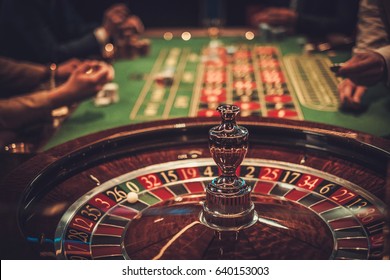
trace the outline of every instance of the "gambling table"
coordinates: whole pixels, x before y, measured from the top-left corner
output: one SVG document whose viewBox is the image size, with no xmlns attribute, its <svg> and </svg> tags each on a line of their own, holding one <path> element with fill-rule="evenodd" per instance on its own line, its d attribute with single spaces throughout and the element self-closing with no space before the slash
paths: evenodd
<svg viewBox="0 0 390 280">
<path fill-rule="evenodd" d="M 40 153 L 14 170 L 0 184 L 3 221 L 2 240 L 2 258 L 35 259 L 389 259 L 389 218 L 386 212 L 390 201 L 390 142 L 380 137 L 389 133 L 389 124 L 385 123 L 388 100 L 384 90 L 378 87 L 367 100 L 368 108 L 358 116 L 340 112 L 333 91 L 337 80 L 328 72 L 329 58 L 322 55 L 302 55 L 297 38 L 286 38 L 272 44 L 244 36 L 224 37 L 221 31 L 220 42 L 210 42 L 210 38 L 170 39 L 153 38 L 150 56 L 115 62 L 116 80 L 119 85 L 120 102 L 104 107 L 97 107 L 91 102 L 82 103 L 68 118 Z M 242 108 L 237 123 L 249 130 L 249 148 L 245 159 L 237 168 L 237 173 L 249 186 L 256 216 L 253 226 L 226 229 L 208 225 L 201 220 L 209 183 L 222 173 L 209 153 L 209 129 L 221 123 L 215 108 L 219 103 L 230 103 Z M 322 92 L 332 92 L 325 98 Z"/>
<path fill-rule="evenodd" d="M 386 88 L 381 85 L 369 89 L 362 102 L 366 109 L 359 112 L 340 112 L 339 107 L 336 76 L 328 69 L 332 62 L 344 62 L 348 57 L 348 52 L 342 51 L 317 53 L 309 55 L 303 53 L 302 37 L 286 37 L 266 43 L 260 36 L 250 37 L 256 32 L 238 29 L 228 29 L 220 30 L 219 35 L 220 46 L 212 46 L 210 36 L 207 30 L 191 30 L 186 34 L 184 29 L 170 32 L 163 30 L 151 30 L 148 34 L 151 41 L 151 49 L 149 55 L 132 59 L 119 59 L 113 62 L 116 73 L 115 81 L 119 86 L 120 102 L 104 107 L 96 107 L 93 101 L 83 102 L 72 114 L 43 148 L 46 149 L 87 134 L 122 125 L 179 117 L 215 116 L 217 104 L 222 103 L 238 104 L 242 108 L 241 116 L 259 116 L 312 121 L 339 126 L 379 136 L 386 136 L 390 134 L 390 125 L 387 120 L 390 114 L 390 97 Z M 173 84 L 163 87 L 156 85 L 155 79 L 160 74 L 174 68 Z M 217 66 L 216 60 L 222 61 L 223 65 Z"/>
</svg>

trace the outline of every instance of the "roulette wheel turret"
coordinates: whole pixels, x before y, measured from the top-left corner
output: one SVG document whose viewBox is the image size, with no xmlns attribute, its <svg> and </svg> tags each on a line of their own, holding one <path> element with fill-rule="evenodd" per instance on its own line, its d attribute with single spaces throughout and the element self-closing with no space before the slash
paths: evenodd
<svg viewBox="0 0 390 280">
<path fill-rule="evenodd" d="M 206 197 L 200 219 L 204 224 L 219 231 L 236 231 L 249 226 L 256 222 L 257 216 L 254 210 L 254 205 L 250 198 L 251 187 L 242 179 L 236 175 L 236 170 L 242 162 L 247 152 L 248 146 L 248 133 L 247 129 L 236 125 L 235 118 L 239 111 L 238 106 L 222 105 L 216 109 L 221 113 L 222 120 L 221 124 L 210 129 L 209 133 L 210 151 L 213 158 L 221 171 L 221 175 L 216 178 L 209 183 L 206 188 Z"/>
</svg>

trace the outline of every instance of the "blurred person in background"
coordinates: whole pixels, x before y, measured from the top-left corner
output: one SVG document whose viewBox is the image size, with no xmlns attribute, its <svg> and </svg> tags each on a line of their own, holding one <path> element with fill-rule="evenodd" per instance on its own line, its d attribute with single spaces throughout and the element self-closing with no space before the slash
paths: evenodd
<svg viewBox="0 0 390 280">
<path fill-rule="evenodd" d="M 16 59 L 42 63 L 59 63 L 72 58 L 104 57 L 105 45 L 112 42 L 116 34 L 120 32 L 123 23 L 127 29 L 130 24 L 135 34 L 143 32 L 143 24 L 137 16 L 131 14 L 127 6 L 122 3 L 114 4 L 104 11 L 103 18 L 100 23 L 92 20 L 85 20 L 75 5 L 74 0 L 2 0 L 0 15 L 0 37 L 2 41 L 0 48 L 0 55 Z M 91 14 L 96 13 L 95 6 L 88 2 Z"/>
<path fill-rule="evenodd" d="M 292 0 L 288 1 L 284 0 L 284 6 L 282 2 L 277 6 L 272 6 L 272 1 L 265 1 L 266 7 L 257 11 L 255 8 L 249 16 L 250 22 L 255 28 L 261 23 L 265 23 L 273 27 L 283 27 L 294 33 L 304 34 L 310 36 L 324 36 L 333 33 L 341 33 L 345 35 L 352 35 L 355 30 L 359 0 L 319 0 L 315 1 L 309 0 Z"/>
<path fill-rule="evenodd" d="M 347 107 L 359 109 L 362 97 L 366 91 L 368 87 L 384 82 L 388 87 L 390 84 L 390 27 L 390 1 L 384 0 L 362 0 L 360 4 L 357 39 L 352 58 L 343 64 L 343 65 L 338 71 L 338 75 L 345 78 L 339 85 L 339 90 L 341 102 Z"/>
</svg>

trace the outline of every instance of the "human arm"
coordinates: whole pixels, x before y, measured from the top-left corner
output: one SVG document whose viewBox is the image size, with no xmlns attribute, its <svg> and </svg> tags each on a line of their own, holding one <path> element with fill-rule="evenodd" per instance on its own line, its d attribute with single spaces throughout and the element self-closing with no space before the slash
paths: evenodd
<svg viewBox="0 0 390 280">
<path fill-rule="evenodd" d="M 377 1 L 362 0 L 360 7 L 358 29 L 356 45 L 352 58 L 345 63 L 343 67 L 338 71 L 338 75 L 351 79 L 357 84 L 369 86 L 377 83 L 381 81 L 389 82 L 390 78 L 388 69 L 390 69 L 390 46 L 389 35 L 386 30 Z"/>
<path fill-rule="evenodd" d="M 347 78 L 354 82 L 355 84 L 365 86 L 371 86 L 376 84 L 381 81 L 386 79 L 387 70 L 386 61 L 383 56 L 379 52 L 368 50 L 364 52 L 355 53 L 350 60 L 344 63 L 342 67 L 341 67 L 336 75 Z"/>
<path fill-rule="evenodd" d="M 23 92 L 30 91 L 38 87 L 42 83 L 46 81 L 49 77 L 49 69 L 43 65 L 33 63 L 21 62 L 11 59 L 3 57 L 0 57 L 0 88 L 1 90 L 0 97 L 4 97 L 11 96 L 18 93 Z"/>
<path fill-rule="evenodd" d="M 8 130 L 17 129 L 23 126 L 36 122 L 41 122 L 50 119 L 51 115 L 51 111 L 52 107 L 50 103 L 50 91 L 45 90 L 45 91 L 36 92 L 31 94 L 5 99 L 0 99 L 0 130 Z"/>
<path fill-rule="evenodd" d="M 51 71 L 48 65 L 39 64 L 35 63 L 18 61 L 4 57 L 0 57 L 0 87 L 1 93 L 0 97 L 8 97 L 35 90 L 43 84 L 48 82 L 51 75 Z M 67 79 L 80 62 L 78 59 L 71 59 L 57 66 L 53 78 L 59 81 L 63 81 Z"/>
<path fill-rule="evenodd" d="M 38 122 L 51 117 L 51 111 L 56 108 L 73 104 L 89 98 L 93 96 L 101 89 L 103 85 L 111 80 L 112 76 L 110 66 L 101 62 L 91 61 L 87 61 L 79 65 L 66 82 L 55 89 L 31 93 L 21 96 L 5 99 L 0 99 L 0 130 L 11 129 L 17 129 L 31 123 Z M 91 74 L 90 69 L 94 69 Z"/>
<path fill-rule="evenodd" d="M 83 61 L 74 71 L 66 82 L 54 90 L 50 96 L 50 104 L 53 109 L 66 105 L 70 105 L 77 102 L 87 99 L 95 95 L 99 91 L 100 91 L 105 83 L 110 82 L 113 78 L 113 72 L 112 67 L 103 62 L 93 61 Z"/>
</svg>

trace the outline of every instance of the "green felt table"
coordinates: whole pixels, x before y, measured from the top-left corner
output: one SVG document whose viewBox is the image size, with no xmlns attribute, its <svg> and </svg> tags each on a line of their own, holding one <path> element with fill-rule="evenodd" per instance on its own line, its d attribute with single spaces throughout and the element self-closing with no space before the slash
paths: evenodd
<svg viewBox="0 0 390 280">
<path fill-rule="evenodd" d="M 163 51 L 168 52 L 173 48 L 178 48 L 186 51 L 188 55 L 195 53 L 200 56 L 202 48 L 209 44 L 211 38 L 203 37 L 194 37 L 186 41 L 177 36 L 170 40 L 165 40 L 161 37 L 151 37 L 151 47 L 149 55 L 128 60 L 118 60 L 113 63 L 115 70 L 115 81 L 119 86 L 120 102 L 104 107 L 96 107 L 91 99 L 82 103 L 77 108 L 64 122 L 43 148 L 44 150 L 84 135 L 119 126 L 135 123 L 172 118 L 190 116 L 195 116 L 192 110 L 191 102 L 196 75 L 200 59 L 186 62 L 182 71 L 193 73 L 195 78 L 192 82 L 182 83 L 178 85 L 174 96 L 165 93 L 162 101 L 156 105 L 157 114 L 152 115 L 144 114 L 145 109 L 151 98 L 150 92 L 144 90 L 148 85 L 152 88 L 153 77 L 156 73 L 156 62 Z M 337 111 L 329 112 L 310 109 L 298 102 L 302 114 L 301 119 L 316 122 L 328 124 L 365 132 L 378 136 L 386 136 L 390 134 L 390 93 L 382 84 L 369 89 L 363 101 L 369 107 L 365 112 L 358 114 L 348 113 Z M 286 37 L 270 44 L 277 46 L 282 56 L 290 54 L 302 54 L 301 38 L 293 37 Z M 244 36 L 230 37 L 222 37 L 218 39 L 225 45 L 258 45 L 265 44 L 262 40 L 256 37 L 249 41 Z M 329 58 L 333 62 L 342 62 L 348 57 L 348 53 L 336 51 L 336 55 Z M 179 97 L 190 102 L 185 106 L 173 106 Z M 292 89 L 292 95 L 294 95 L 294 88 L 290 85 Z"/>
</svg>

